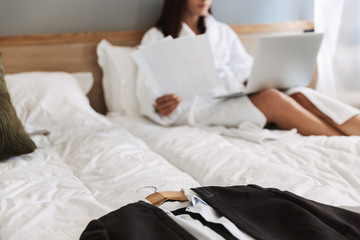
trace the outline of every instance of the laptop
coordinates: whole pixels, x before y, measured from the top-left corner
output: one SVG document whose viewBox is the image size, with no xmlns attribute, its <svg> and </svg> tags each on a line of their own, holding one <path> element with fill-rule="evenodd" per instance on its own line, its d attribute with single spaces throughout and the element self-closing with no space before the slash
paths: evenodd
<svg viewBox="0 0 360 240">
<path fill-rule="evenodd" d="M 305 33 L 288 35 L 272 36 L 264 37 L 260 38 L 255 54 L 254 62 L 246 86 L 245 91 L 237 92 L 219 96 L 215 98 L 223 98 L 236 97 L 258 92 L 270 88 L 275 88 L 281 90 L 285 90 L 293 87 L 309 85 L 315 68 L 317 55 L 323 38 L 323 34 L 310 32 L 312 33 Z"/>
</svg>

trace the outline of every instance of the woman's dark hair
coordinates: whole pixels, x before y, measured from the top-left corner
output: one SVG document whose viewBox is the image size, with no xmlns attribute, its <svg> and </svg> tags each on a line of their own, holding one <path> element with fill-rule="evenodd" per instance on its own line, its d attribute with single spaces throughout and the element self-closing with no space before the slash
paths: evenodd
<svg viewBox="0 0 360 240">
<path fill-rule="evenodd" d="M 178 37 L 182 26 L 182 22 L 187 6 L 187 0 L 164 0 L 162 12 L 160 17 L 155 25 L 165 36 L 171 35 L 174 39 Z M 198 26 L 197 26 L 200 33 L 205 33 L 206 29 L 204 16 L 199 18 Z M 211 9 L 209 9 L 209 13 L 211 13 Z"/>
</svg>

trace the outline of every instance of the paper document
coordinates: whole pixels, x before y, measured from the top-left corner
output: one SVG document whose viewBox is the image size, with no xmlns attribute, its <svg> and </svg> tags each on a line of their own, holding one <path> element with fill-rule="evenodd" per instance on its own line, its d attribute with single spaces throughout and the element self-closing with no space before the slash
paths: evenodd
<svg viewBox="0 0 360 240">
<path fill-rule="evenodd" d="M 152 44 L 143 46 L 132 54 L 135 61 L 141 70 L 160 94 L 160 95 L 169 94 L 175 94 L 184 99 L 188 99 L 193 97 L 198 94 L 211 94 L 216 89 L 223 88 L 217 77 L 216 69 L 207 35 L 203 35 L 186 37 L 174 39 L 170 38 L 166 38 L 162 41 Z"/>
</svg>

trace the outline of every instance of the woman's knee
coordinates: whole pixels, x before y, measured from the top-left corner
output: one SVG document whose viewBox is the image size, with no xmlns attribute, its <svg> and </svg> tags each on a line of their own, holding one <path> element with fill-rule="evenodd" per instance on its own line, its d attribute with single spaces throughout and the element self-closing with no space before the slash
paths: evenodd
<svg viewBox="0 0 360 240">
<path fill-rule="evenodd" d="M 316 114 L 318 116 L 322 116 L 323 114 L 306 96 L 301 93 L 295 93 L 289 96 L 292 98 L 300 105 L 304 108 L 308 110 L 314 114 Z"/>
<path fill-rule="evenodd" d="M 268 89 L 258 93 L 261 95 L 267 100 L 273 102 L 286 101 L 288 97 L 287 95 L 283 93 L 276 89 Z"/>
<path fill-rule="evenodd" d="M 284 94 L 276 89 L 269 89 L 262 91 L 251 96 L 249 98 L 255 102 L 266 103 L 270 103 L 280 101 L 284 98 L 285 98 Z"/>
<path fill-rule="evenodd" d="M 263 99 L 273 108 L 277 110 L 286 109 L 293 106 L 294 102 L 294 100 L 287 95 L 280 91 L 276 89 L 269 89 L 259 93 L 261 94 Z"/>
<path fill-rule="evenodd" d="M 293 109 L 294 108 L 296 103 L 292 98 L 285 94 L 275 89 L 269 89 L 261 92 L 257 94 L 254 98 L 249 97 L 253 102 L 264 114 L 268 120 L 268 121 L 272 121 L 278 117 L 280 116 L 278 115 L 288 114 L 289 110 Z"/>
</svg>

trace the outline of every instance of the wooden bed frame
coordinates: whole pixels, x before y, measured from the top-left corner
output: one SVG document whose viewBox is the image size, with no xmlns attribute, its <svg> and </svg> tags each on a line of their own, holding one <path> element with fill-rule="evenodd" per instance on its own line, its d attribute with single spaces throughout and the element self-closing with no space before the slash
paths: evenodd
<svg viewBox="0 0 360 240">
<path fill-rule="evenodd" d="M 4 68 L 6 73 L 14 73 L 32 71 L 64 71 L 72 73 L 75 72 L 92 72 L 95 80 L 94 85 L 88 96 L 92 107 L 98 112 L 104 114 L 107 112 L 104 100 L 102 84 L 101 85 L 102 74 L 101 70 L 97 63 L 96 46 L 100 40 L 106 39 L 114 45 L 131 46 L 137 46 L 146 30 L 131 30 L 129 31 L 77 33 L 36 35 L 20 36 L 10 36 L 0 37 L 0 50 L 3 55 Z M 257 39 L 261 36 L 269 34 L 278 34 L 308 30 L 314 28 L 313 21 L 295 21 L 291 22 L 269 24 L 247 25 L 237 25 L 232 27 L 236 32 L 251 55 L 254 51 Z"/>
</svg>

